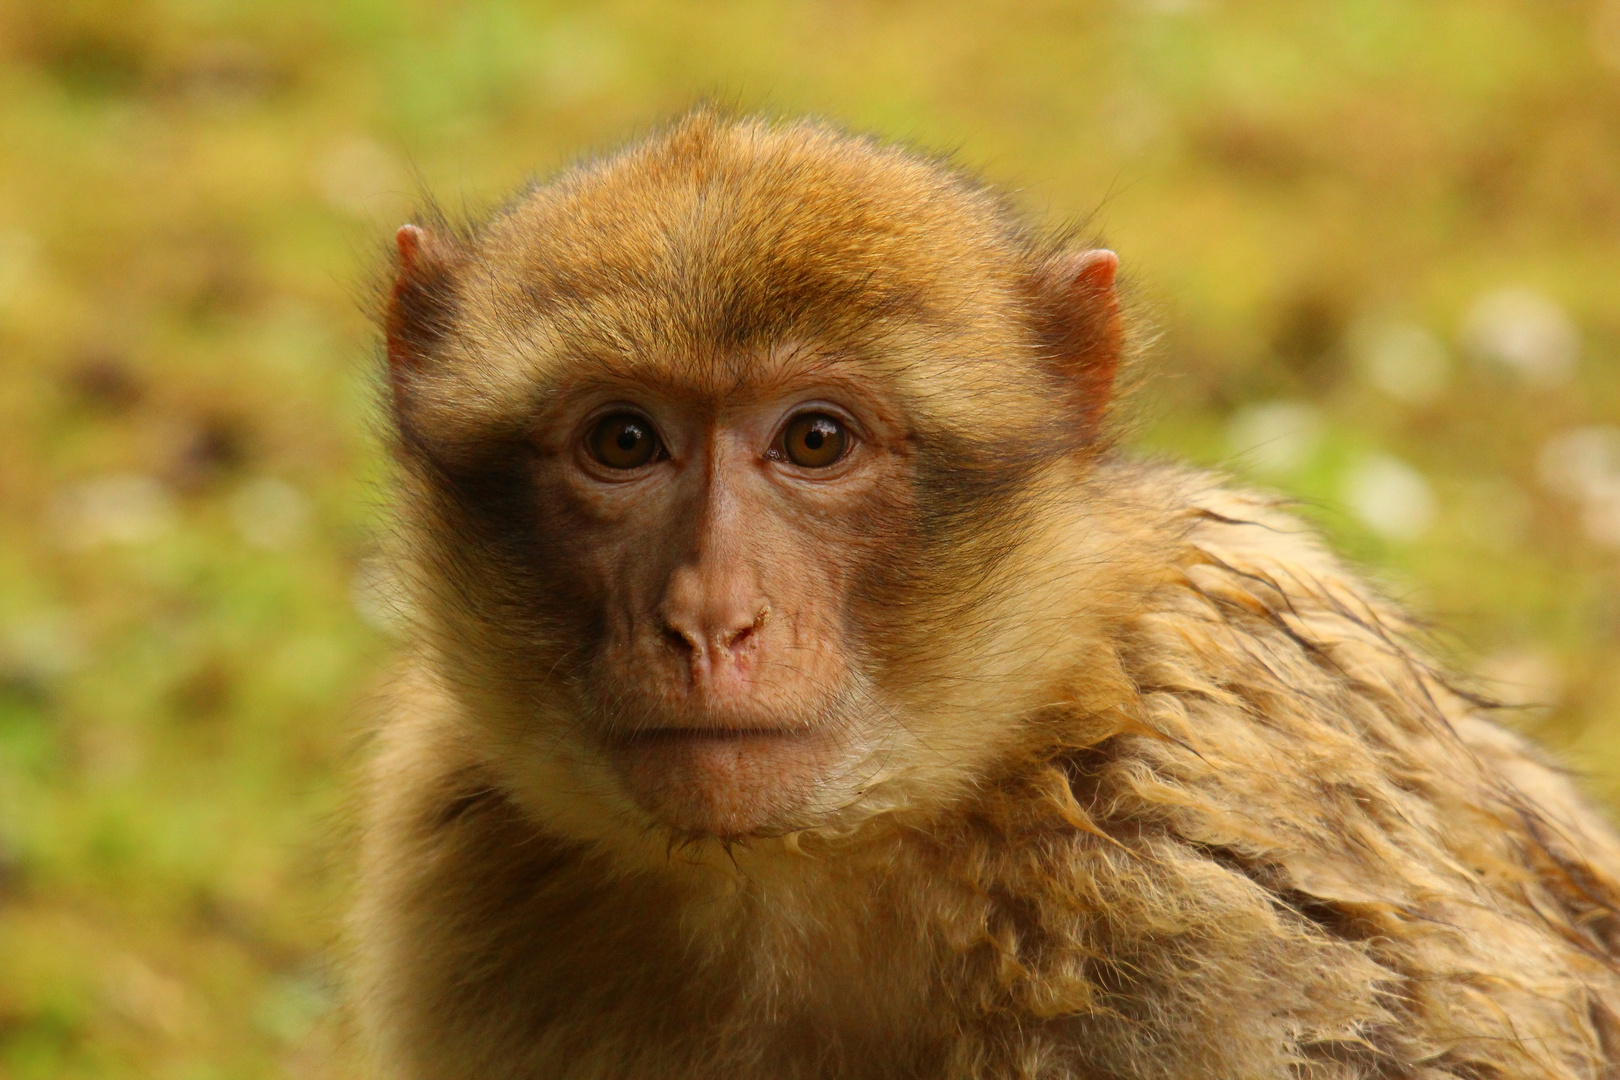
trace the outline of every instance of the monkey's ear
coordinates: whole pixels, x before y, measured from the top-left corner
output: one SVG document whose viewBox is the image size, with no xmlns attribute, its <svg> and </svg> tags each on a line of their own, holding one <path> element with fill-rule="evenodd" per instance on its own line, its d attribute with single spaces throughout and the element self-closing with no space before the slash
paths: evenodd
<svg viewBox="0 0 1620 1080">
<path fill-rule="evenodd" d="M 1115 282 L 1119 257 L 1105 248 L 1060 254 L 1047 263 L 1041 284 L 1042 308 L 1046 317 L 1046 347 L 1060 374 L 1073 389 L 1074 401 L 1089 435 L 1096 433 L 1111 398 L 1123 345 L 1123 329 Z"/>
<path fill-rule="evenodd" d="M 463 256 L 458 243 L 413 224 L 405 224 L 396 232 L 396 275 L 385 313 L 386 349 L 396 406 L 403 408 L 413 375 L 427 363 L 441 339 L 449 332 L 455 313 L 454 271 Z"/>
</svg>

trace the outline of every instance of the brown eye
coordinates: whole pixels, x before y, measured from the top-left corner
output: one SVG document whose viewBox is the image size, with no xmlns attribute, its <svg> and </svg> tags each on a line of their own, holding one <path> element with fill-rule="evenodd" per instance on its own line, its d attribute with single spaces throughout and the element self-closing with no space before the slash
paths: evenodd
<svg viewBox="0 0 1620 1080">
<path fill-rule="evenodd" d="M 845 427 L 833 417 L 820 413 L 807 413 L 796 417 L 788 424 L 783 436 L 783 451 L 793 463 L 806 468 L 822 468 L 832 465 L 844 455 L 849 441 Z"/>
<path fill-rule="evenodd" d="M 650 423 L 643 418 L 634 414 L 620 413 L 605 417 L 596 424 L 589 435 L 588 444 L 592 456 L 602 464 L 617 470 L 631 470 L 646 464 L 652 460 L 658 449 L 658 439 Z"/>
</svg>

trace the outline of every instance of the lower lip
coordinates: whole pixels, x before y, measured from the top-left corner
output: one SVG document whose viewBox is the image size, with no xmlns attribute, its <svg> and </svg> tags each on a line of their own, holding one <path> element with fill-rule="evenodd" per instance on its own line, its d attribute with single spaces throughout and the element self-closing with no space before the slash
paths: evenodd
<svg viewBox="0 0 1620 1080">
<path fill-rule="evenodd" d="M 612 755 L 631 794 L 643 808 L 667 823 L 689 832 L 739 836 L 782 827 L 812 795 L 828 764 L 830 746 L 823 732 L 767 728 L 659 728 L 625 734 L 614 740 Z"/>
<path fill-rule="evenodd" d="M 791 740 L 801 737 L 803 733 L 791 730 L 764 728 L 658 728 L 627 734 L 620 740 L 629 745 L 692 742 L 743 742 L 757 740 Z"/>
</svg>

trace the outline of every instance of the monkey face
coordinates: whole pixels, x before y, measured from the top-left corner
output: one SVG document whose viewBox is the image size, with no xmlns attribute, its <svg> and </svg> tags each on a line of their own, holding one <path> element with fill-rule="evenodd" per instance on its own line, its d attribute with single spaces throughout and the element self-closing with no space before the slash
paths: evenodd
<svg viewBox="0 0 1620 1080">
<path fill-rule="evenodd" d="M 882 538 L 904 529 L 911 451 L 906 433 L 871 385 L 850 379 L 800 379 L 784 384 L 735 388 L 719 399 L 652 383 L 606 382 L 569 388 L 535 425 L 533 482 L 537 498 L 550 509 L 559 560 L 552 570 L 593 598 L 595 610 L 573 627 L 584 647 L 570 688 L 584 729 L 639 807 L 683 831 L 735 836 L 788 826 L 833 789 L 859 788 L 858 771 L 879 733 L 871 728 L 860 629 L 848 602 Z"/>
<path fill-rule="evenodd" d="M 849 809 L 904 804 L 904 785 L 972 784 L 965 770 L 1051 691 L 1026 669 L 1051 655 L 1019 643 L 1031 626 L 1027 557 L 1078 542 L 1072 529 L 1026 544 L 1036 505 L 1073 499 L 1120 346 L 1111 253 L 1054 253 L 1009 230 L 996 200 L 897 154 L 824 155 L 808 141 L 739 132 L 703 135 L 691 150 L 652 167 L 632 153 L 536 190 L 474 236 L 404 227 L 387 324 L 391 387 L 428 639 L 482 755 L 552 828 L 601 839 L 612 821 L 644 834 L 652 824 L 688 834 L 741 838 L 839 823 Z M 1063 557 L 1050 573 L 1073 583 L 1075 559 Z M 975 654 L 976 679 L 960 678 L 958 657 Z"/>
<path fill-rule="evenodd" d="M 823 346 L 789 342 L 732 364 L 601 363 L 519 399 L 542 404 L 460 441 L 421 435 L 431 594 L 439 647 L 496 762 L 547 816 L 556 791 L 577 815 L 581 788 L 618 820 L 651 821 L 682 835 L 745 838 L 815 828 L 881 805 L 906 783 L 937 784 L 983 750 L 1026 705 L 997 692 L 994 678 L 960 681 L 938 662 L 974 647 L 987 652 L 986 671 L 1024 651 L 1011 642 L 1022 629 L 998 610 L 1031 611 L 1028 599 L 1001 591 L 996 568 L 1024 546 L 1021 518 L 1040 452 L 1006 453 L 1008 440 L 984 441 L 972 427 L 918 424 L 920 406 L 877 363 Z M 575 821 L 577 831 L 592 835 L 600 823 Z M 446 397 L 463 411 L 469 394 Z"/>
</svg>

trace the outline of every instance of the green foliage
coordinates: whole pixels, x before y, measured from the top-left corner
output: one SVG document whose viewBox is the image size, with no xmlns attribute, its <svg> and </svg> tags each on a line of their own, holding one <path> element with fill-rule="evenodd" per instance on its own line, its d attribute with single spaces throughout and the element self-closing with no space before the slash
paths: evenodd
<svg viewBox="0 0 1620 1080">
<path fill-rule="evenodd" d="M 385 596 L 374 562 L 387 471 L 373 437 L 373 342 L 363 285 L 419 188 L 470 209 L 707 96 L 747 107 L 810 113 L 949 148 L 1056 221 L 1086 219 L 1118 249 L 1161 336 L 1135 393 L 1133 440 L 1294 492 L 1342 544 L 1456 633 L 1455 655 L 1509 698 L 1548 704 L 1514 713 L 1612 795 L 1620 791 L 1620 78 L 1620 0 L 1345 0 L 1339 3 L 1215 0 L 782 0 L 431 3 L 427 0 L 0 0 L 0 669 L 0 1078 L 346 1076 L 354 1070 L 335 983 L 349 827 L 344 795 L 389 652 Z"/>
</svg>

